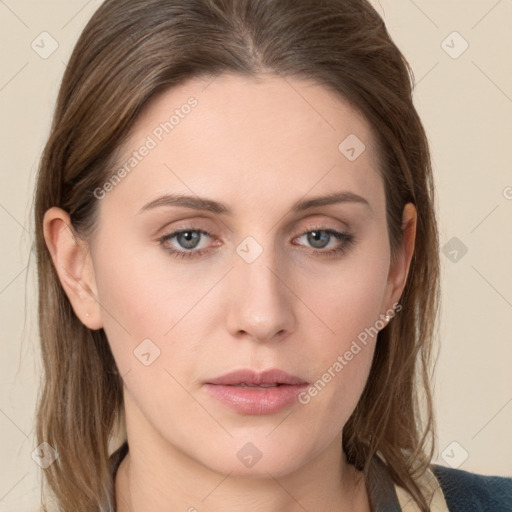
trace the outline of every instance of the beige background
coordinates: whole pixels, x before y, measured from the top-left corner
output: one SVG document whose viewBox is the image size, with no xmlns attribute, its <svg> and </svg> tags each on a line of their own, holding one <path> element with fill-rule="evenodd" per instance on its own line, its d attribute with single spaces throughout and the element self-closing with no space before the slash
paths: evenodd
<svg viewBox="0 0 512 512">
<path fill-rule="evenodd" d="M 431 143 L 437 188 L 443 271 L 443 298 L 440 335 L 441 348 L 435 383 L 438 436 L 437 462 L 480 473 L 512 475 L 512 269 L 512 157 L 512 59 L 512 0 L 373 0 L 374 5 L 384 17 L 390 33 L 411 64 L 417 80 L 415 100 Z M 0 40 L 2 45 L 0 75 L 0 173 L 0 320 L 1 324 L 0 397 L 0 511 L 35 511 L 38 503 L 40 469 L 30 456 L 34 448 L 34 408 L 38 390 L 39 368 L 35 302 L 34 256 L 31 252 L 32 196 L 37 164 L 49 128 L 53 105 L 65 64 L 81 29 L 101 2 L 81 0 L 52 1 L 0 0 Z M 51 49 L 49 36 L 39 36 L 46 30 L 59 46 L 46 60 L 32 49 L 31 43 L 45 37 L 45 49 Z"/>
</svg>

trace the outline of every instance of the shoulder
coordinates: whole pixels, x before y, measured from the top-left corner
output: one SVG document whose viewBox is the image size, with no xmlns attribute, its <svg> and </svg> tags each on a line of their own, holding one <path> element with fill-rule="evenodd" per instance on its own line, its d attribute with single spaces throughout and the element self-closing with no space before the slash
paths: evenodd
<svg viewBox="0 0 512 512">
<path fill-rule="evenodd" d="M 433 463 L 430 468 L 441 486 L 448 508 L 450 512 L 512 512 L 512 477 L 492 476 L 483 475 L 462 470 L 445 467 Z"/>
</svg>

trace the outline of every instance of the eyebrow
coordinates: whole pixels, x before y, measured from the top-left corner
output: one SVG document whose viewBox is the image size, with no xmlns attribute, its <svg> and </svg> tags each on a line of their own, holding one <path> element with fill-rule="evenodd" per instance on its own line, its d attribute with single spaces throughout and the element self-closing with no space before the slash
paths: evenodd
<svg viewBox="0 0 512 512">
<path fill-rule="evenodd" d="M 179 206 L 213 213 L 221 215 L 233 216 L 233 212 L 225 204 L 210 199 L 193 196 L 177 194 L 167 194 L 145 204 L 137 214 L 160 207 L 171 206 Z M 373 211 L 367 199 L 359 195 L 349 191 L 344 191 L 322 196 L 296 202 L 292 207 L 292 212 L 299 213 L 316 207 L 342 203 L 351 203 L 364 205 Z"/>
</svg>

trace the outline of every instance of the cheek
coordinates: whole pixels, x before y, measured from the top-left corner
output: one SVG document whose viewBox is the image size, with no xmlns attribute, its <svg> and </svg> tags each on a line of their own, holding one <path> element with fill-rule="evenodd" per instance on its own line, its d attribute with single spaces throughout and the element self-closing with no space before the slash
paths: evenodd
<svg viewBox="0 0 512 512">
<path fill-rule="evenodd" d="M 119 242 L 113 237 L 102 244 L 102 250 L 95 264 L 95 269 L 98 297 L 102 310 L 103 326 L 121 373 L 128 371 L 136 360 L 133 352 L 141 342 L 146 339 L 154 340 L 156 346 L 161 344 L 156 340 L 161 337 L 166 321 L 162 308 L 166 298 L 161 296 L 161 290 L 154 288 L 155 277 L 148 266 L 130 250 L 119 251 Z M 116 258 L 105 258 L 106 254 L 116 254 Z"/>
<path fill-rule="evenodd" d="M 326 394 L 332 396 L 342 394 L 346 408 L 347 400 L 357 400 L 356 395 L 361 392 L 367 378 L 373 354 L 378 332 L 382 326 L 380 318 L 381 291 L 369 274 L 360 279 L 354 276 L 339 283 L 339 289 L 323 296 L 319 295 L 314 297 L 315 306 L 327 328 L 322 329 L 322 335 L 319 335 L 318 322 L 312 322 L 308 339 L 312 340 L 309 349 L 314 358 L 317 377 L 327 384 L 331 391 Z M 312 329 L 314 323 L 317 329 Z"/>
<path fill-rule="evenodd" d="M 104 254 L 113 254 L 119 241 L 113 237 L 102 245 L 102 253 L 95 263 L 95 270 L 99 302 L 101 306 L 104 328 L 120 371 L 122 375 L 131 370 L 138 370 L 148 360 L 154 360 L 154 366 L 171 369 L 193 357 L 197 348 L 193 341 L 197 336 L 200 318 L 204 320 L 209 317 L 201 307 L 201 300 L 218 280 L 218 272 L 206 272 L 201 276 L 192 265 L 183 265 L 183 271 L 173 262 L 169 262 L 163 250 L 157 247 L 152 247 L 143 251 L 127 249 L 116 258 L 105 258 Z M 187 340 L 186 347 L 182 340 Z"/>
<path fill-rule="evenodd" d="M 381 308 L 386 286 L 388 268 L 386 259 L 372 257 L 379 251 L 375 249 L 350 260 L 346 259 L 346 265 L 340 265 L 339 271 L 331 273 L 329 278 L 314 281 L 318 286 L 310 287 L 306 297 L 310 306 L 322 321 L 320 324 L 313 316 L 309 322 L 309 334 L 305 337 L 310 340 L 308 357 L 311 365 L 315 366 L 315 380 L 302 398 L 303 407 L 309 408 L 308 414 L 320 420 L 317 424 L 332 430 L 332 435 L 343 426 L 356 406 L 368 378 L 379 330 L 383 327 L 380 315 L 386 310 Z M 302 286 L 305 291 L 307 282 L 303 281 Z"/>
<path fill-rule="evenodd" d="M 348 349 L 351 340 L 355 339 L 361 333 L 375 325 L 381 314 L 386 308 L 382 310 L 388 275 L 388 268 L 386 259 L 376 258 L 371 255 L 377 252 L 377 247 L 373 250 L 362 251 L 341 262 L 338 268 L 314 280 L 307 276 L 303 277 L 300 286 L 300 292 L 311 309 L 321 321 L 322 344 L 331 359 L 334 352 Z"/>
<path fill-rule="evenodd" d="M 379 302 L 376 291 L 373 286 L 361 287 L 355 293 L 346 288 L 325 304 L 324 312 L 325 322 L 329 324 L 334 332 L 320 336 L 311 333 L 309 337 L 313 341 L 304 355 L 315 369 L 313 381 L 299 399 L 303 407 L 303 413 L 309 420 L 311 438 L 326 439 L 332 438 L 341 431 L 356 407 L 368 379 L 378 335 L 376 324 L 379 313 Z"/>
</svg>

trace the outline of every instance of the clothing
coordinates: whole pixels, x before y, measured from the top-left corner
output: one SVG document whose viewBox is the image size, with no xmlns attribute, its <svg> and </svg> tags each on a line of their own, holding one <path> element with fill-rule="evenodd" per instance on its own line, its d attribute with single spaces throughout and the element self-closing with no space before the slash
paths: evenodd
<svg viewBox="0 0 512 512">
<path fill-rule="evenodd" d="M 436 464 L 431 464 L 429 470 L 424 474 L 419 483 L 421 487 L 428 488 L 427 493 L 430 497 L 431 512 L 512 512 L 512 477 L 487 476 L 469 472 L 463 470 L 444 467 Z M 420 511 L 409 494 L 402 488 L 394 484 L 389 473 L 381 459 L 376 458 L 369 480 L 368 489 L 372 512 L 413 512 Z"/>
<path fill-rule="evenodd" d="M 512 512 L 512 477 L 487 476 L 432 464 L 417 484 L 425 489 L 430 501 L 431 512 Z M 385 464 L 379 457 L 375 457 L 371 467 L 367 484 L 368 493 L 372 512 L 417 512 L 419 509 L 410 496 L 404 489 L 394 484 Z M 110 466 L 113 483 L 118 467 L 128 451 L 128 445 L 126 441 L 110 456 Z M 114 506 L 110 512 L 115 512 L 115 495 L 112 499 Z"/>
<path fill-rule="evenodd" d="M 438 466 L 434 466 L 434 473 L 443 488 L 449 510 L 456 512 L 482 512 L 486 511 L 499 512 L 512 512 L 512 478 L 493 476 L 486 476 L 455 469 Z"/>
</svg>

